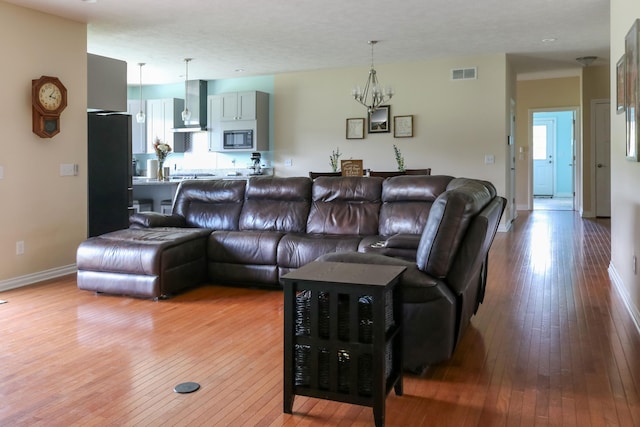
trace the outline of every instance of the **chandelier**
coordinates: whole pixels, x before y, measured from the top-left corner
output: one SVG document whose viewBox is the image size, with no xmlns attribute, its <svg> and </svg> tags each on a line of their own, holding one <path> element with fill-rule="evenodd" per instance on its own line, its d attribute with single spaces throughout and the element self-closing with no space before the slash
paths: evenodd
<svg viewBox="0 0 640 427">
<path fill-rule="evenodd" d="M 142 100 L 142 67 L 146 64 L 144 63 L 138 63 L 140 69 L 139 88 L 140 102 L 139 107 L 139 111 L 136 115 L 136 119 L 137 123 L 144 123 L 145 121 L 145 114 L 142 107 L 143 107 Z"/>
<path fill-rule="evenodd" d="M 183 112 L 182 110 L 182 119 L 185 124 L 190 120 L 191 116 L 191 112 L 189 111 L 188 104 L 188 68 L 189 62 L 193 59 L 191 58 L 185 58 L 184 60 L 186 65 L 185 82 L 185 108 Z"/>
<path fill-rule="evenodd" d="M 352 90 L 352 95 L 356 101 L 365 106 L 370 114 L 377 109 L 380 105 L 391 99 L 394 94 L 393 89 L 390 87 L 381 88 L 378 82 L 376 71 L 374 68 L 374 57 L 373 50 L 378 41 L 373 40 L 367 42 L 371 47 L 371 66 L 366 84 L 363 90 L 358 86 Z"/>
</svg>

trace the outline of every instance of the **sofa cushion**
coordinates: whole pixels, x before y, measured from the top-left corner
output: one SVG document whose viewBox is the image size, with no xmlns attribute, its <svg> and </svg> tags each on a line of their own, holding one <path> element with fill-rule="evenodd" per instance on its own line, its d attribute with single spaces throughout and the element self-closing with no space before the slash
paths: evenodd
<svg viewBox="0 0 640 427">
<path fill-rule="evenodd" d="M 405 175 L 385 179 L 382 185 L 382 204 L 379 217 L 379 234 L 384 237 L 402 233 L 413 234 L 421 234 L 428 217 L 431 206 L 438 196 L 447 190 L 447 184 L 454 178 L 449 176 L 415 176 Z"/>
<path fill-rule="evenodd" d="M 92 291 L 150 297 L 162 297 L 201 283 L 205 280 L 206 270 L 206 241 L 211 231 L 204 229 L 155 228 L 151 229 L 128 228 L 90 238 L 81 243 L 77 251 L 78 288 Z"/>
<path fill-rule="evenodd" d="M 276 265 L 277 245 L 285 233 L 269 231 L 214 231 L 209 237 L 207 245 L 207 257 L 212 262 L 219 262 L 240 264 L 263 265 Z"/>
<path fill-rule="evenodd" d="M 304 177 L 252 177 L 248 182 L 245 195 L 245 199 L 240 216 L 239 225 L 239 230 L 267 230 L 304 233 L 306 229 L 306 223 L 310 207 L 311 179 Z"/>
<path fill-rule="evenodd" d="M 318 177 L 312 183 L 312 202 L 307 223 L 307 233 L 316 234 L 339 235 L 378 235 L 378 221 L 381 202 L 382 178 L 374 177 Z"/>
<path fill-rule="evenodd" d="M 290 233 L 283 236 L 278 245 L 277 262 L 278 266 L 284 268 L 298 268 L 313 261 L 320 256 L 327 253 L 336 252 L 356 252 L 362 238 L 358 236 L 325 235 L 315 234 L 298 234 Z"/>
<path fill-rule="evenodd" d="M 173 213 L 184 217 L 186 226 L 191 227 L 207 228 L 217 230 L 238 230 L 238 222 L 244 199 L 245 194 L 246 180 L 214 180 L 200 181 L 193 180 L 180 182 L 174 203 Z"/>
</svg>

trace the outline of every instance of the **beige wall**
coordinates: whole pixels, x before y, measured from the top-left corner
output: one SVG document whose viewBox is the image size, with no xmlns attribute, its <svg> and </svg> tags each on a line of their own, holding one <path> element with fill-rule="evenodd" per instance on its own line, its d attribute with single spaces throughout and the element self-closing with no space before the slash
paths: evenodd
<svg viewBox="0 0 640 427">
<path fill-rule="evenodd" d="M 611 239 L 612 249 L 610 270 L 615 284 L 631 309 L 637 322 L 640 322 L 640 280 L 638 275 L 634 273 L 633 256 L 640 256 L 640 193 L 637 186 L 640 181 L 640 163 L 625 160 L 625 143 L 626 139 L 624 115 L 616 115 L 614 101 L 611 110 L 611 168 L 612 196 Z M 623 55 L 625 36 L 635 19 L 640 17 L 640 3 L 636 0 L 611 0 L 611 42 L 610 87 L 611 93 L 615 93 L 615 66 L 618 59 Z"/>
<path fill-rule="evenodd" d="M 0 39 L 2 43 L 2 76 L 0 90 L 5 101 L 0 104 L 0 116 L 2 120 L 2 130 L 0 164 L 4 169 L 4 178 L 0 180 L 0 191 L 3 207 L 0 211 L 0 273 L 0 290 L 18 283 L 7 278 L 21 278 L 74 265 L 77 245 L 86 237 L 86 94 L 86 25 L 0 2 Z M 68 90 L 68 105 L 61 117 L 61 133 L 51 139 L 41 139 L 32 133 L 31 102 L 31 80 L 44 75 L 58 76 Z M 81 175 L 73 177 L 59 177 L 60 163 L 75 163 L 79 165 Z M 16 255 L 16 243 L 24 240 L 25 255 Z"/>
<path fill-rule="evenodd" d="M 397 145 L 404 157 L 407 168 L 432 167 L 432 173 L 479 178 L 493 182 L 502 196 L 505 192 L 506 149 L 508 106 L 507 62 L 505 54 L 444 60 L 375 66 L 382 85 L 393 85 L 396 94 L 391 101 L 391 115 L 414 115 L 414 138 L 394 138 L 392 133 L 366 135 L 363 140 L 345 140 L 345 119 L 350 118 L 366 118 L 366 109 L 350 98 L 351 87 L 364 84 L 367 74 L 366 67 L 275 75 L 274 124 L 274 160 L 277 173 L 283 176 L 307 175 L 309 171 L 330 171 L 329 154 L 338 147 L 343 154 L 341 159 L 363 159 L 365 168 L 376 170 L 397 170 L 393 147 Z M 478 80 L 450 81 L 451 68 L 478 66 Z M 485 153 L 495 156 L 495 164 L 485 165 Z M 287 159 L 292 161 L 291 167 L 284 166 Z"/>
</svg>

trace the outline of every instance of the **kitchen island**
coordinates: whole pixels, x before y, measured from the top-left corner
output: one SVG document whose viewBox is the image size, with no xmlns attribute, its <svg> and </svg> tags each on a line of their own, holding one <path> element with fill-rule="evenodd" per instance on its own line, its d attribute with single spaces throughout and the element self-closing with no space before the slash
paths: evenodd
<svg viewBox="0 0 640 427">
<path fill-rule="evenodd" d="M 201 173 L 196 172 L 192 173 L 187 172 L 173 175 L 167 180 L 161 180 L 139 176 L 133 176 L 133 197 L 134 201 L 148 200 L 152 202 L 151 207 L 152 211 L 163 213 L 170 213 L 166 210 L 170 210 L 172 202 L 180 182 L 193 179 L 198 180 L 241 179 L 249 179 L 252 175 L 229 175 L 227 170 L 217 170 L 213 172 Z M 262 172 L 261 176 L 266 176 L 273 175 L 273 168 L 265 168 Z M 164 212 L 163 211 L 163 201 L 165 201 Z M 145 204 L 140 203 L 141 207 Z"/>
</svg>

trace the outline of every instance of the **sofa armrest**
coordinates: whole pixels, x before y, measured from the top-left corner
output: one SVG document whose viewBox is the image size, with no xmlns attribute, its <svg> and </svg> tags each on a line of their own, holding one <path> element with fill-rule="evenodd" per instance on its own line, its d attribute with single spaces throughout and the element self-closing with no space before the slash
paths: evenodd
<svg viewBox="0 0 640 427">
<path fill-rule="evenodd" d="M 397 234 L 387 238 L 384 242 L 384 247 L 388 248 L 411 249 L 417 250 L 422 235 L 416 234 Z"/>
<path fill-rule="evenodd" d="M 176 214 L 163 214 L 155 212 L 139 212 L 130 216 L 129 221 L 130 227 L 135 228 L 171 227 L 186 227 L 186 221 L 184 217 Z"/>
</svg>

